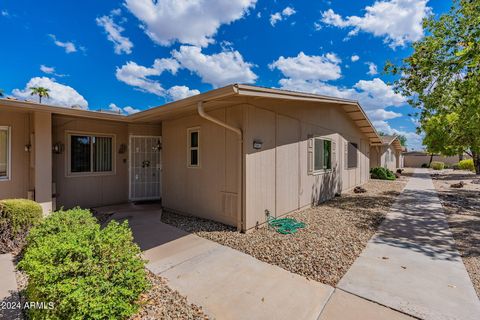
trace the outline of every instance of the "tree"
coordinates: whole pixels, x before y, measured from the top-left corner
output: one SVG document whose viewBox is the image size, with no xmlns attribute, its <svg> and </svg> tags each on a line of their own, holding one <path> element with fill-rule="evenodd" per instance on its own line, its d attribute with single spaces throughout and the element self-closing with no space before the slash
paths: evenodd
<svg viewBox="0 0 480 320">
<path fill-rule="evenodd" d="M 424 21 L 423 25 L 427 35 L 422 39 L 414 43 L 412 55 L 403 60 L 398 66 L 390 62 L 386 63 L 385 70 L 389 73 L 402 76 L 395 82 L 395 89 L 406 97 L 411 105 L 417 108 L 420 125 L 417 131 L 425 133 L 424 143 L 429 152 L 436 152 L 446 155 L 453 155 L 466 153 L 473 157 L 476 173 L 480 175 L 480 92 L 479 88 L 480 80 L 480 0 L 455 0 L 451 10 L 437 18 L 432 15 Z"/>
<path fill-rule="evenodd" d="M 31 95 L 38 95 L 39 99 L 39 103 L 41 103 L 43 97 L 49 98 L 49 91 L 51 91 L 47 88 L 41 87 L 32 87 L 30 88 L 31 92 Z"/>
<path fill-rule="evenodd" d="M 2 89 L 0 89 L 0 97 L 3 97 L 4 95 L 4 90 Z"/>
</svg>

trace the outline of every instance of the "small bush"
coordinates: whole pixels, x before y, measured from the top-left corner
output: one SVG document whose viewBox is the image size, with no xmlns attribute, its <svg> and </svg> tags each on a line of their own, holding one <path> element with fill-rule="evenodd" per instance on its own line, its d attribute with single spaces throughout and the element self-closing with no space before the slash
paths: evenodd
<svg viewBox="0 0 480 320">
<path fill-rule="evenodd" d="M 25 242 L 25 238 L 30 228 L 40 222 L 42 218 L 42 207 L 37 203 L 33 201 L 25 199 L 8 199 L 6 200 L 0 200 L 0 253 L 4 253 L 16 251 L 21 249 Z"/>
<path fill-rule="evenodd" d="M 386 168 L 380 167 L 375 167 L 370 170 L 371 176 L 372 179 L 391 180 L 395 180 L 396 178 L 395 174 L 393 172 Z"/>
<path fill-rule="evenodd" d="M 54 302 L 54 309 L 29 309 L 31 319 L 126 319 L 138 310 L 137 302 L 139 295 L 149 287 L 143 260 L 139 258 L 140 248 L 132 242 L 133 237 L 127 222 L 122 223 L 110 222 L 103 230 L 89 211 L 77 208 L 71 210 L 54 212 L 39 225 L 33 228 L 27 238 L 27 244 L 24 256 L 18 266 L 28 274 L 29 280 L 26 292 L 28 301 Z"/>
<path fill-rule="evenodd" d="M 452 169 L 455 170 L 459 170 L 460 168 L 458 163 L 456 163 L 452 165 Z"/>
<path fill-rule="evenodd" d="M 475 171 L 475 169 L 473 159 L 468 159 L 460 161 L 458 165 L 461 170 Z"/>
<path fill-rule="evenodd" d="M 433 161 L 430 166 L 433 170 L 442 170 L 446 167 L 445 166 L 444 162 L 437 161 Z"/>
<path fill-rule="evenodd" d="M 429 167 L 427 163 L 423 163 L 421 166 L 421 168 L 428 168 Z"/>
</svg>

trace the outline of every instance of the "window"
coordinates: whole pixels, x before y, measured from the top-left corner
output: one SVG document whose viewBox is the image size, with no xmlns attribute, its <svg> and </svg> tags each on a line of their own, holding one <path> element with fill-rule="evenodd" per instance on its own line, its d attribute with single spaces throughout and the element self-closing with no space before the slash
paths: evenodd
<svg viewBox="0 0 480 320">
<path fill-rule="evenodd" d="M 188 151 L 187 159 L 188 157 L 188 164 L 187 162 L 188 167 L 199 167 L 200 160 L 199 147 L 199 140 L 200 132 L 198 128 L 191 128 L 187 130 L 188 148 L 187 153 Z"/>
<path fill-rule="evenodd" d="M 328 170 L 332 168 L 332 141 L 324 139 L 315 137 L 313 138 L 314 142 L 313 147 L 313 171 L 317 172 L 323 170 Z"/>
<path fill-rule="evenodd" d="M 348 148 L 347 167 L 348 169 L 355 168 L 357 167 L 358 163 L 358 144 L 351 142 L 348 143 Z"/>
<path fill-rule="evenodd" d="M 89 173 L 113 173 L 113 136 L 108 136 L 77 134 L 70 134 L 69 137 L 69 174 L 75 175 Z"/>
<path fill-rule="evenodd" d="M 10 128 L 8 127 L 0 126 L 0 180 L 8 180 L 10 177 L 10 151 L 11 153 L 10 146 Z"/>
</svg>

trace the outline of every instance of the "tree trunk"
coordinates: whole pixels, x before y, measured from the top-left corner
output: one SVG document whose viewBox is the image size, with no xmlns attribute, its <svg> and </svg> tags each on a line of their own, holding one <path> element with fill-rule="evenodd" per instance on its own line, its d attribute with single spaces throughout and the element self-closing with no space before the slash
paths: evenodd
<svg viewBox="0 0 480 320">
<path fill-rule="evenodd" d="M 42 97 L 43 96 L 39 95 L 39 103 L 41 104 Z"/>
<path fill-rule="evenodd" d="M 429 162 L 428 167 L 430 167 L 433 160 L 433 158 L 434 154 L 432 152 L 430 158 Z"/>
<path fill-rule="evenodd" d="M 472 152 L 472 156 L 474 164 L 475 170 L 476 175 L 480 175 L 480 153 Z"/>
</svg>

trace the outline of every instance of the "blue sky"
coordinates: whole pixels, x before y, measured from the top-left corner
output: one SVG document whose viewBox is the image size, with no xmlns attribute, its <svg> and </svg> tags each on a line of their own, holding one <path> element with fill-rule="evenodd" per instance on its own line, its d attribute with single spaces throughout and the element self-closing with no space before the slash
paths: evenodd
<svg viewBox="0 0 480 320">
<path fill-rule="evenodd" d="M 359 100 L 378 129 L 388 133 L 401 133 L 407 136 L 411 148 L 421 148 L 421 138 L 415 134 L 415 122 L 408 115 L 412 110 L 388 84 L 393 79 L 381 73 L 386 60 L 398 61 L 411 52 L 410 43 L 422 37 L 421 19 L 429 13 L 440 14 L 448 9 L 452 2 L 444 0 L 385 0 L 381 1 L 321 0 L 288 1 L 246 0 L 200 0 L 185 2 L 174 0 L 135 0 L 113 1 L 84 0 L 73 5 L 70 1 L 43 1 L 41 7 L 26 0 L 1 0 L 0 5 L 0 27 L 2 38 L 0 86 L 7 96 L 34 100 L 27 87 L 39 85 L 49 88 L 51 97 L 45 102 L 68 107 L 78 105 L 86 109 L 110 109 L 128 113 L 148 108 L 234 82 L 318 93 Z"/>
</svg>

